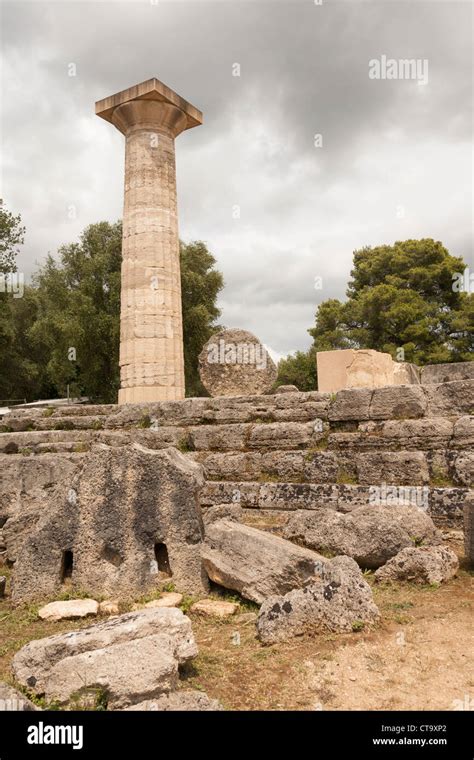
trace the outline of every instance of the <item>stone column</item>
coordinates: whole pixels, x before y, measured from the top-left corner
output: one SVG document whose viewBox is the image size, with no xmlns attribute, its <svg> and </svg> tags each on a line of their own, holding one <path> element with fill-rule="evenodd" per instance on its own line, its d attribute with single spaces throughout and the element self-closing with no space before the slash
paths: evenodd
<svg viewBox="0 0 474 760">
<path fill-rule="evenodd" d="M 181 399 L 185 396 L 180 272 L 174 140 L 183 130 L 202 124 L 201 113 L 155 78 L 96 103 L 96 113 L 113 124 L 126 138 L 121 288 L 120 357 L 121 387 L 119 393 L 119 404 Z"/>
</svg>

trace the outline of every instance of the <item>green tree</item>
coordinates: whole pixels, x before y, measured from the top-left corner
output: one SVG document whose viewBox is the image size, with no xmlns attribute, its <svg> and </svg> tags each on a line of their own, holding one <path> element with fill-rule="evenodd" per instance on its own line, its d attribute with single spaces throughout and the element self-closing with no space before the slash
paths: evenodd
<svg viewBox="0 0 474 760">
<path fill-rule="evenodd" d="M 18 329 L 19 325 L 14 323 L 14 315 L 23 311 L 21 302 L 23 299 L 17 297 L 18 293 L 9 292 L 8 283 L 4 276 L 17 271 L 16 257 L 24 240 L 24 228 L 21 224 L 21 219 L 20 215 L 15 216 L 4 207 L 4 202 L 0 198 L 0 346 L 0 398 L 5 400 L 14 398 L 21 399 L 24 395 L 24 383 L 31 369 L 27 353 L 25 363 L 21 361 L 18 342 L 22 337 Z"/>
<path fill-rule="evenodd" d="M 347 291 L 347 300 L 343 303 L 333 299 L 321 304 L 316 314 L 316 326 L 309 331 L 313 338 L 315 351 L 339 348 L 370 348 L 390 353 L 394 359 L 404 356 L 404 360 L 421 364 L 467 360 L 472 338 L 472 295 L 461 292 L 452 286 L 457 274 L 464 271 L 465 265 L 461 257 L 453 257 L 442 244 L 431 239 L 399 241 L 392 246 L 367 247 L 354 252 L 354 265 Z"/>
<path fill-rule="evenodd" d="M 38 317 L 28 332 L 31 338 L 44 346 L 44 352 L 47 357 L 47 376 L 60 395 L 64 395 L 68 384 L 71 395 L 85 395 L 95 402 L 116 403 L 119 385 L 120 283 L 122 223 L 101 222 L 85 228 L 78 242 L 62 246 L 59 250 L 59 260 L 49 256 L 34 280 L 40 304 Z M 216 298 L 223 285 L 222 275 L 214 268 L 215 260 L 201 241 L 187 244 L 180 244 L 184 345 L 187 396 L 202 392 L 198 376 L 197 357 L 204 343 L 216 328 L 214 324 L 220 313 L 216 305 Z"/>
<path fill-rule="evenodd" d="M 310 348 L 308 352 L 298 351 L 280 360 L 278 367 L 278 376 L 276 386 L 283 385 L 294 385 L 301 391 L 308 391 L 316 389 L 316 355 L 314 349 Z"/>
<path fill-rule="evenodd" d="M 46 347 L 41 336 L 33 338 L 29 330 L 38 317 L 39 304 L 37 291 L 33 288 L 26 286 L 21 298 L 15 298 L 9 294 L 6 302 L 7 318 L 4 322 L 0 318 L 0 331 L 2 324 L 7 326 L 7 331 L 2 331 L 0 335 L 1 352 L 0 395 L 2 399 L 30 400 L 41 397 L 45 398 L 53 396 L 56 392 L 55 388 L 48 379 L 46 356 Z"/>
<path fill-rule="evenodd" d="M 31 340 L 44 344 L 47 357 L 47 375 L 59 394 L 64 395 L 69 384 L 70 394 L 75 396 L 86 395 L 94 401 L 116 402 L 119 383 L 118 359 L 119 333 L 121 242 L 121 223 L 100 222 L 87 227 L 82 234 L 79 242 L 61 246 L 57 261 L 50 254 L 34 279 L 40 304 L 38 317 L 30 329 Z"/>
<path fill-rule="evenodd" d="M 3 199 L 0 199 L 0 272 L 7 272 L 16 271 L 16 256 L 19 251 L 19 246 L 23 244 L 25 229 L 21 224 L 21 215 L 15 216 L 5 208 Z"/>
<path fill-rule="evenodd" d="M 315 326 L 308 331 L 313 339 L 313 345 L 307 354 L 291 356 L 279 363 L 279 382 L 287 382 L 289 377 L 301 388 L 314 388 L 315 356 L 316 351 L 350 348 L 369 348 L 390 353 L 395 360 L 400 358 L 420 365 L 456 361 L 468 361 L 474 359 L 474 294 L 455 286 L 466 266 L 461 257 L 452 256 L 442 244 L 431 239 L 399 241 L 392 246 L 366 247 L 354 252 L 353 267 L 347 290 L 347 300 L 327 299 L 317 309 Z"/>
<path fill-rule="evenodd" d="M 199 378 L 198 365 L 198 356 L 204 345 L 214 332 L 220 328 L 215 322 L 220 316 L 220 310 L 216 307 L 217 296 L 223 287 L 224 283 L 222 274 L 214 268 L 216 263 L 215 259 L 202 241 L 196 241 L 188 244 L 180 243 L 180 254 L 182 297 L 183 325 L 186 396 L 202 396 L 207 394 Z"/>
</svg>

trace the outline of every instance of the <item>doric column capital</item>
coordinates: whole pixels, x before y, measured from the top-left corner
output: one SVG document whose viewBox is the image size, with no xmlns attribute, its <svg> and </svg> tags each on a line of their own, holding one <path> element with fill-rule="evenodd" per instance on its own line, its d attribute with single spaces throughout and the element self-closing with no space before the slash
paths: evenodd
<svg viewBox="0 0 474 760">
<path fill-rule="evenodd" d="M 136 129 L 148 129 L 165 132 L 174 138 L 185 130 L 202 124 L 202 113 L 197 109 L 157 79 L 153 78 L 144 82 L 110 96 L 96 103 L 96 114 L 113 124 L 125 135 Z"/>
<path fill-rule="evenodd" d="M 162 101 L 146 100 L 135 100 L 116 107 L 111 117 L 111 121 L 117 129 L 126 136 L 137 130 L 148 130 L 152 132 L 162 132 L 174 138 L 187 128 L 187 118 L 185 113 L 174 105 Z"/>
</svg>

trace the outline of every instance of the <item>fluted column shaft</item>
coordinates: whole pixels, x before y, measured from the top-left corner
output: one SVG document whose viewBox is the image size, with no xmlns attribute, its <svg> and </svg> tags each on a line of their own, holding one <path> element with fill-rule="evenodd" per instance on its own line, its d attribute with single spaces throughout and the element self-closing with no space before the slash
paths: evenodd
<svg viewBox="0 0 474 760">
<path fill-rule="evenodd" d="M 120 342 L 120 364 L 121 386 L 118 403 L 128 403 L 182 399 L 185 395 L 180 271 L 174 138 L 186 128 L 186 117 L 181 110 L 172 104 L 151 100 L 136 100 L 119 106 L 114 111 L 112 121 L 126 136 L 121 293 Z"/>
</svg>

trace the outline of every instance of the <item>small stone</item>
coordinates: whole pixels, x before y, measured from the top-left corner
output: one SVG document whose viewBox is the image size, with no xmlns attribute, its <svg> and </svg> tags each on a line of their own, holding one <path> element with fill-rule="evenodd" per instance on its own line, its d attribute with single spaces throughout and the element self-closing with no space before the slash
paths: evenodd
<svg viewBox="0 0 474 760">
<path fill-rule="evenodd" d="M 38 616 L 42 619 L 46 620 L 57 621 L 64 619 L 74 619 L 83 618 L 89 616 L 97 616 L 99 609 L 99 603 L 92 599 L 76 599 L 78 600 L 59 601 L 50 603 L 41 608 L 38 612 Z"/>
<path fill-rule="evenodd" d="M 224 618 L 234 615 L 240 606 L 236 603 L 208 599 L 204 599 L 192 604 L 191 611 L 200 614 L 211 617 Z"/>
<path fill-rule="evenodd" d="M 399 580 L 428 584 L 445 582 L 455 576 L 459 568 L 459 564 L 457 556 L 451 549 L 445 546 L 428 546 L 426 547 L 411 547 L 403 549 L 375 572 L 375 581 L 384 581 Z"/>
<path fill-rule="evenodd" d="M 179 593 L 175 592 L 163 592 L 160 598 L 148 602 L 143 606 L 146 608 L 178 607 L 183 600 L 183 595 Z"/>
<path fill-rule="evenodd" d="M 283 596 L 274 596 L 264 602 L 259 613 L 257 623 L 257 636 L 263 644 L 270 644 L 285 641 L 300 635 L 312 635 L 322 632 L 351 632 L 362 629 L 365 623 L 376 623 L 380 618 L 380 613 L 374 602 L 371 589 L 355 561 L 347 556 L 337 556 L 321 569 L 319 577 L 315 576 L 304 588 L 295 589 Z"/>
<path fill-rule="evenodd" d="M 294 393 L 299 392 L 299 389 L 294 385 L 281 385 L 276 388 L 274 392 L 276 393 L 274 394 L 290 393 Z"/>
<path fill-rule="evenodd" d="M 6 582 L 7 580 L 5 576 L 0 576 L 0 598 L 2 598 L 5 594 L 6 586 Z"/>
<path fill-rule="evenodd" d="M 118 615 L 120 613 L 118 600 L 105 600 L 99 604 L 99 614 L 104 615 Z"/>
</svg>

